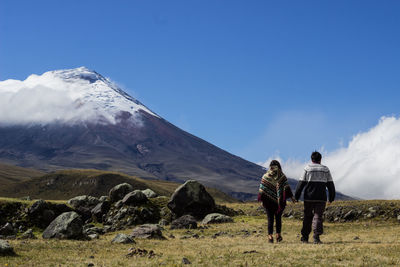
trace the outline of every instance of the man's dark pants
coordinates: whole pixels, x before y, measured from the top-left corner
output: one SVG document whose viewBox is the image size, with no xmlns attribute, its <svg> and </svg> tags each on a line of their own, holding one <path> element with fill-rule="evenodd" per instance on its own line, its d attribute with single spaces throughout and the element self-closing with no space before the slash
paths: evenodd
<svg viewBox="0 0 400 267">
<path fill-rule="evenodd" d="M 318 236 L 322 234 L 323 234 L 323 214 L 325 210 L 326 202 L 320 202 L 304 201 L 304 213 L 303 226 L 301 232 L 302 236 L 303 236 L 307 238 L 311 232 L 311 227 L 313 228 L 314 236 Z"/>
</svg>

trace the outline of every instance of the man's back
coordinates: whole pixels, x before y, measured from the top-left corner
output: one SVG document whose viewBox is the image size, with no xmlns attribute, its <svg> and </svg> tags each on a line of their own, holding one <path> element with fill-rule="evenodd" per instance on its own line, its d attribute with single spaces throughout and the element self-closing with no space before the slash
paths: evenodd
<svg viewBox="0 0 400 267">
<path fill-rule="evenodd" d="M 298 200 L 304 188 L 304 201 L 327 201 L 326 188 L 328 188 L 329 192 L 329 201 L 332 202 L 335 197 L 335 190 L 331 174 L 329 168 L 323 165 L 316 163 L 309 163 L 304 169 L 303 175 L 302 175 L 296 188 L 295 197 Z"/>
</svg>

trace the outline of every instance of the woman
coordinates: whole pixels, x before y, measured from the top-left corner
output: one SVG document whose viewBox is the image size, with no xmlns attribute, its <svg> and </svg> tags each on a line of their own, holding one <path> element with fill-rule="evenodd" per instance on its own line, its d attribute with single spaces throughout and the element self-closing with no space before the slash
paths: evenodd
<svg viewBox="0 0 400 267">
<path fill-rule="evenodd" d="M 291 198 L 293 202 L 296 202 L 295 198 L 294 198 L 286 177 L 282 171 L 280 163 L 276 160 L 272 160 L 269 167 L 268 171 L 263 175 L 259 189 L 258 200 L 262 202 L 265 209 L 267 213 L 268 221 L 268 240 L 271 244 L 274 241 L 273 236 L 273 231 L 274 217 L 276 220 L 276 242 L 282 242 L 281 229 L 282 225 L 281 220 L 282 214 L 285 208 L 287 199 Z"/>
</svg>

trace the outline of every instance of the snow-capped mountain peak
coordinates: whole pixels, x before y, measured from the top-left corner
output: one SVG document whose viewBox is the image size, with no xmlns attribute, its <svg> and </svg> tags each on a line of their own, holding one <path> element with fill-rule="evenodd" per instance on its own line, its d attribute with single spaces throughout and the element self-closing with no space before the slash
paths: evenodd
<svg viewBox="0 0 400 267">
<path fill-rule="evenodd" d="M 121 89 L 113 82 L 94 71 L 92 71 L 85 67 L 62 70 L 50 71 L 40 75 L 30 75 L 25 81 L 13 80 L 0 81 L 0 124 L 7 124 L 36 123 L 48 123 L 54 121 L 73 122 L 82 121 L 115 123 L 118 116 L 121 112 L 128 112 L 133 115 L 132 118 L 136 118 L 139 110 L 146 112 L 154 116 L 158 116 L 137 100 L 133 98 Z"/>
</svg>

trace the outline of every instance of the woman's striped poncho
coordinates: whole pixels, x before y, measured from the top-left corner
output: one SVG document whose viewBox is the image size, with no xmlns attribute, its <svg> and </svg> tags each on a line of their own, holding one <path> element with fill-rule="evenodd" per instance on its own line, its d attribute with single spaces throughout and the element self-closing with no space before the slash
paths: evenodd
<svg viewBox="0 0 400 267">
<path fill-rule="evenodd" d="M 264 208 L 276 210 L 276 213 L 283 211 L 286 205 L 286 200 L 293 196 L 291 189 L 289 185 L 286 177 L 280 169 L 276 166 L 271 166 L 267 172 L 263 175 L 259 189 L 258 200 L 263 202 Z"/>
</svg>

